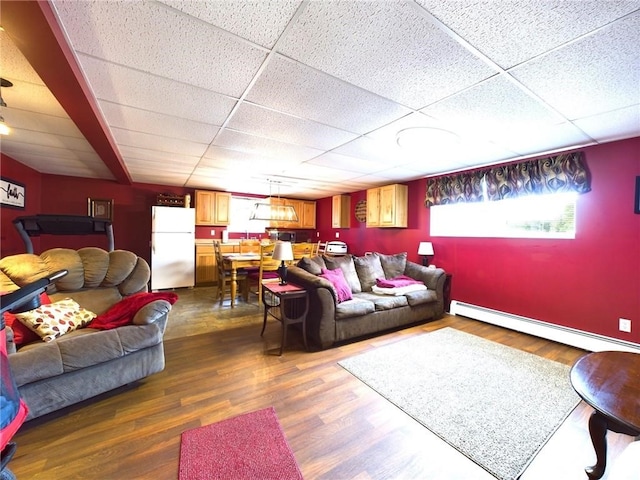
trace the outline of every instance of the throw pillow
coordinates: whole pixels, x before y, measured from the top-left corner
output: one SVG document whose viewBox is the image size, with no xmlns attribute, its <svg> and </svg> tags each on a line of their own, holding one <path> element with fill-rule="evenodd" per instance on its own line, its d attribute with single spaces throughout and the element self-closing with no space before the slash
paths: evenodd
<svg viewBox="0 0 640 480">
<path fill-rule="evenodd" d="M 351 289 L 351 293 L 358 293 L 362 291 L 359 279 L 354 264 L 352 255 L 346 255 L 338 257 L 323 256 L 327 269 L 332 270 L 339 268 L 343 271 L 344 277 Z"/>
<path fill-rule="evenodd" d="M 69 332 L 85 326 L 97 315 L 81 307 L 73 299 L 66 298 L 57 302 L 47 305 L 43 305 L 33 310 L 16 314 L 17 319 L 41 337 L 46 342 L 51 341 Z"/>
<path fill-rule="evenodd" d="M 388 255 L 376 253 L 376 255 L 380 258 L 381 264 L 385 274 L 385 278 L 388 279 L 395 278 L 404 274 L 407 260 L 407 252 L 404 252 L 392 255 Z"/>
<path fill-rule="evenodd" d="M 376 284 L 376 279 L 379 278 L 384 277 L 385 273 L 382 267 L 380 258 L 376 255 L 364 255 L 366 256 L 354 258 L 355 267 L 361 286 L 362 291 L 365 292 L 371 291 L 371 287 Z"/>
<path fill-rule="evenodd" d="M 10 326 L 14 334 L 13 340 L 17 349 L 21 346 L 37 340 L 41 340 L 40 336 L 39 336 L 25 325 L 19 321 L 15 314 L 10 312 L 4 312 L 5 325 Z M 46 293 L 42 293 L 40 296 L 40 305 L 47 305 L 51 303 L 50 299 Z"/>
<path fill-rule="evenodd" d="M 343 271 L 339 268 L 332 270 L 328 270 L 323 268 L 321 274 L 318 276 L 326 279 L 331 282 L 335 290 L 337 303 L 352 299 L 352 292 L 344 277 Z"/>
</svg>

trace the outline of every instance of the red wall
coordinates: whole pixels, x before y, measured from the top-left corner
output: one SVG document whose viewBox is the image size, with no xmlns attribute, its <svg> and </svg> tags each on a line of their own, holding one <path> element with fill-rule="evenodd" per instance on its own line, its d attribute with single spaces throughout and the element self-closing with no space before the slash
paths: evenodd
<svg viewBox="0 0 640 480">
<path fill-rule="evenodd" d="M 635 178 L 640 175 L 640 138 L 583 148 L 592 178 L 592 191 L 579 197 L 577 205 L 577 234 L 574 240 L 429 237 L 429 210 L 424 207 L 426 179 L 409 182 L 409 227 L 405 229 L 367 229 L 352 216 L 350 229 L 331 229 L 331 199 L 318 201 L 318 226 L 322 240 L 334 240 L 337 231 L 355 255 L 369 251 L 393 252 L 407 251 L 410 260 L 420 261 L 417 252 L 419 241 L 433 241 L 435 256 L 432 263 L 453 273 L 452 295 L 454 299 L 536 319 L 629 341 L 640 343 L 640 216 L 633 211 Z M 632 334 L 617 331 L 619 317 L 632 319 Z M 358 200 L 365 198 L 364 191 L 352 194 L 352 208 Z"/>
<path fill-rule="evenodd" d="M 640 343 L 640 215 L 633 213 L 635 177 L 640 175 L 640 138 L 583 148 L 592 178 L 592 191 L 579 197 L 577 207 L 577 237 L 573 240 L 512 239 L 429 237 L 429 210 L 424 207 L 426 179 L 409 182 L 409 220 L 407 229 L 366 229 L 364 223 L 358 223 L 353 213 L 356 202 L 366 197 L 366 191 L 351 194 L 351 229 L 331 229 L 331 198 L 317 201 L 317 230 L 322 240 L 334 240 L 336 231 L 354 254 L 375 251 L 390 253 L 407 251 L 410 260 L 420 262 L 416 249 L 420 241 L 433 241 L 435 252 L 433 263 L 453 273 L 452 294 L 454 299 L 577 329 Z M 131 250 L 145 258 L 149 259 L 150 210 L 158 193 L 194 193 L 183 188 L 139 184 L 124 186 L 114 182 L 40 174 L 2 155 L 1 175 L 26 185 L 27 204 L 24 211 L 2 207 L 0 253 L 4 256 L 25 251 L 11 223 L 16 216 L 43 213 L 86 214 L 87 197 L 114 199 L 114 227 L 116 247 Z M 37 252 L 56 246 L 75 248 L 87 245 L 87 238 L 43 237 L 38 244 L 33 242 Z M 632 334 L 618 331 L 618 317 L 632 319 Z M 93 239 L 95 246 L 107 246 L 104 237 Z M 208 228 L 198 230 L 197 238 L 207 236 Z"/>
</svg>

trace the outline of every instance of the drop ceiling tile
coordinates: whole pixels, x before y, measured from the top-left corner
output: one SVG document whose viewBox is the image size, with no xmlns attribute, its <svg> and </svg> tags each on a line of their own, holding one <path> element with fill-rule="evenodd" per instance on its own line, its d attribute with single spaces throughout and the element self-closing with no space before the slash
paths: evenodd
<svg viewBox="0 0 640 480">
<path fill-rule="evenodd" d="M 88 151 L 94 151 L 92 149 L 74 123 L 67 117 L 54 116 L 21 109 L 8 108 L 4 107 L 1 112 L 7 124 L 14 130 L 23 130 L 27 136 L 24 141 L 29 141 L 28 136 L 28 132 L 38 132 L 65 137 L 72 137 L 77 141 L 86 145 L 84 149 Z"/>
<path fill-rule="evenodd" d="M 215 93 L 206 89 L 164 78 L 84 55 L 80 55 L 79 59 L 83 69 L 89 80 L 93 92 L 97 99 L 195 121 L 221 126 L 231 111 L 237 100 L 233 98 Z"/>
<path fill-rule="evenodd" d="M 502 144 L 521 155 L 530 155 L 539 152 L 544 152 L 552 150 L 566 148 L 572 145 L 580 146 L 593 143 L 593 140 L 571 123 L 567 122 L 561 124 L 541 126 L 530 131 L 522 130 L 513 131 L 510 136 L 502 139 Z"/>
<path fill-rule="evenodd" d="M 312 121 L 278 112 L 255 105 L 243 102 L 236 111 L 227 126 L 228 128 L 250 134 L 269 138 L 291 144 L 311 147 L 319 149 L 332 149 L 355 138 L 359 135 L 331 127 Z"/>
<path fill-rule="evenodd" d="M 134 170 L 130 172 L 131 177 L 134 182 L 141 183 L 145 183 L 157 185 L 180 186 L 184 186 L 189 177 L 187 174 L 171 174 L 167 175 L 159 174 L 155 172 L 141 171 Z"/>
<path fill-rule="evenodd" d="M 191 156 L 201 156 L 207 148 L 207 144 L 188 141 L 175 138 L 164 137 L 112 127 L 111 130 L 113 136 L 118 144 L 124 146 L 140 148 L 154 151 L 172 153 Z"/>
<path fill-rule="evenodd" d="M 399 104 L 295 61 L 276 54 L 268 64 L 246 97 L 247 100 L 263 106 L 345 130 L 362 134 L 367 133 L 390 122 L 408 114 L 411 110 Z"/>
<path fill-rule="evenodd" d="M 147 1 L 77 1 L 55 0 L 54 5 L 61 19 L 73 48 L 82 53 L 157 75 L 237 97 L 241 95 L 266 57 L 266 51 L 212 26 L 160 3 Z"/>
<path fill-rule="evenodd" d="M 640 43 L 640 12 L 578 41 L 529 62 L 512 70 L 512 75 L 571 120 L 638 104 L 639 99 L 640 69 L 640 51 L 637 47 Z"/>
<path fill-rule="evenodd" d="M 610 1 L 592 0 L 570 1 L 556 0 L 511 2 L 490 0 L 458 0 L 454 1 L 432 0 L 415 0 L 422 6 L 459 35 L 494 61 L 504 68 L 509 68 L 575 39 L 640 8 L 640 4 L 637 0 L 629 1 Z"/>
<path fill-rule="evenodd" d="M 278 48 L 279 52 L 329 74 L 412 108 L 421 108 L 437 100 L 454 93 L 496 73 L 423 16 L 413 7 L 403 2 L 348 2 L 326 1 L 322 2 L 311 2 L 282 40 Z"/>
<path fill-rule="evenodd" d="M 103 101 L 99 105 L 110 127 L 173 138 L 199 143 L 209 144 L 213 139 L 220 128 L 212 125 L 185 119 L 179 119 L 166 115 Z"/>
<path fill-rule="evenodd" d="M 377 162 L 389 164 L 389 162 L 396 163 L 396 162 L 403 163 L 407 160 L 402 157 L 402 152 L 395 141 L 395 138 L 391 140 L 387 139 L 375 139 L 368 136 L 362 136 L 333 150 L 332 153 L 358 158 L 366 159 Z"/>
<path fill-rule="evenodd" d="M 523 90 L 507 79 L 505 75 L 497 76 L 421 110 L 424 113 L 438 120 L 444 128 L 456 131 L 461 134 L 467 134 L 490 139 L 506 137 L 520 130 L 531 130 L 543 125 L 558 123 L 565 120 L 543 104 L 524 92 Z"/>
<path fill-rule="evenodd" d="M 154 162 L 155 166 L 154 169 L 158 170 L 163 168 L 163 166 L 169 163 L 180 163 L 195 166 L 200 159 L 200 156 L 190 155 L 179 153 L 154 150 L 143 148 L 122 145 L 118 147 L 120 152 L 127 164 L 132 161 L 139 160 L 144 160 Z"/>
<path fill-rule="evenodd" d="M 279 161 L 298 163 L 305 161 L 322 153 L 322 150 L 281 142 L 267 138 L 247 134 L 227 129 L 222 129 L 214 143 L 217 146 L 248 153 L 267 158 L 275 159 Z"/>
<path fill-rule="evenodd" d="M 300 0 L 272 0 L 266 1 L 244 0 L 230 0 L 210 2 L 195 2 L 191 0 L 158 0 L 190 15 L 268 48 L 273 46 L 300 4 Z"/>
<path fill-rule="evenodd" d="M 145 159 L 137 159 L 127 158 L 127 165 L 131 171 L 141 172 L 148 171 L 156 175 L 170 175 L 175 173 L 182 174 L 190 174 L 194 171 L 195 164 L 184 159 L 181 161 L 161 162 Z"/>
<path fill-rule="evenodd" d="M 617 110 L 579 119 L 572 122 L 579 128 L 588 135 L 599 142 L 606 142 L 640 136 L 640 105 L 635 105 Z"/>
<path fill-rule="evenodd" d="M 98 178 L 113 180 L 114 177 L 102 161 L 97 155 L 84 155 L 79 158 L 71 157 L 67 155 L 58 155 L 59 151 L 49 149 L 43 154 L 21 149 L 20 163 L 29 167 L 43 174 L 64 175 L 77 177 Z M 7 151 L 7 155 L 11 155 L 11 151 Z M 4 150 L 4 141 L 3 143 L 3 152 Z"/>
<path fill-rule="evenodd" d="M 328 152 L 307 162 L 308 163 L 332 168 L 361 173 L 369 173 L 385 169 L 389 167 L 389 162 L 385 162 L 353 157 L 353 156 L 342 155 L 334 152 Z"/>
<path fill-rule="evenodd" d="M 339 182 L 355 178 L 361 175 L 360 173 L 344 170 L 326 167 L 305 162 L 301 164 L 287 167 L 283 170 L 282 176 L 300 180 L 311 179 L 323 181 Z"/>
<path fill-rule="evenodd" d="M 94 151 L 85 139 L 71 136 L 65 136 L 46 132 L 42 132 L 12 128 L 10 138 L 2 138 L 2 145 L 4 151 L 4 146 L 12 143 L 16 144 L 20 143 L 25 145 L 67 150 L 91 153 Z"/>
<path fill-rule="evenodd" d="M 65 111 L 46 86 L 39 84 L 35 84 L 13 79 L 11 76 L 3 76 L 14 83 L 13 87 L 2 89 L 2 97 L 7 105 L 7 110 L 13 109 L 47 115 L 59 118 L 69 118 Z M 6 112 L 5 107 L 2 112 Z"/>
<path fill-rule="evenodd" d="M 15 82 L 29 83 L 36 85 L 45 85 L 40 77 L 31 66 L 28 62 L 26 62 L 23 55 L 4 30 L 0 30 L 0 76 Z"/>
</svg>

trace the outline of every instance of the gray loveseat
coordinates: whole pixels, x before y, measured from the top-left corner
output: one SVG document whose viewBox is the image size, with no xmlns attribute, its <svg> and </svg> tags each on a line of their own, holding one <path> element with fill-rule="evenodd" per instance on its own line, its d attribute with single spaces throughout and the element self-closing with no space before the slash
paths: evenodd
<svg viewBox="0 0 640 480">
<path fill-rule="evenodd" d="M 153 300 L 131 314 L 132 320 L 130 324 L 107 330 L 81 328 L 46 342 L 39 339 L 16 348 L 11 330 L 7 328 L 9 362 L 20 393 L 29 408 L 29 420 L 143 378 L 164 369 L 163 337 L 171 303 L 165 300 Z M 97 248 L 90 247 L 76 250 L 58 248 L 46 251 L 40 255 L 22 254 L 6 257 L 0 260 L 0 290 L 9 292 L 54 272 L 65 269 L 70 272 L 59 280 L 47 291 L 52 303 L 69 297 L 85 309 L 100 315 L 127 297 L 136 293 L 147 292 L 150 270 L 146 261 L 131 252 L 120 250 L 109 252 Z"/>
<path fill-rule="evenodd" d="M 297 265 L 288 268 L 288 281 L 303 287 L 308 291 L 310 304 L 306 328 L 308 339 L 321 348 L 328 348 L 337 343 L 403 326 L 440 318 L 444 312 L 443 290 L 446 277 L 445 270 L 428 268 L 407 260 L 406 252 L 392 255 L 374 253 L 360 257 L 348 255 L 339 257 L 321 256 L 301 259 Z M 428 289 L 399 295 L 383 295 L 371 292 L 377 278 L 393 279 L 403 275 L 423 283 Z M 323 268 L 330 270 L 341 269 L 352 293 L 353 299 L 339 302 L 337 290 L 329 280 L 320 276 Z"/>
</svg>

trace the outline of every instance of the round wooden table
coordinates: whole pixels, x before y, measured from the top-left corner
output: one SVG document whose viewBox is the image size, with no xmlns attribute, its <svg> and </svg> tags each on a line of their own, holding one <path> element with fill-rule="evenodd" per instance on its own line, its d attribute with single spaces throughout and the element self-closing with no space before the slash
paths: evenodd
<svg viewBox="0 0 640 480">
<path fill-rule="evenodd" d="M 598 479 L 605 474 L 607 449 L 606 436 L 607 430 L 634 436 L 640 435 L 640 354 L 614 351 L 606 351 L 587 354 L 578 360 L 572 368 L 570 375 L 572 386 L 581 398 L 595 410 L 589 420 L 589 431 L 596 454 L 596 464 L 585 469 L 589 478 Z"/>
</svg>

